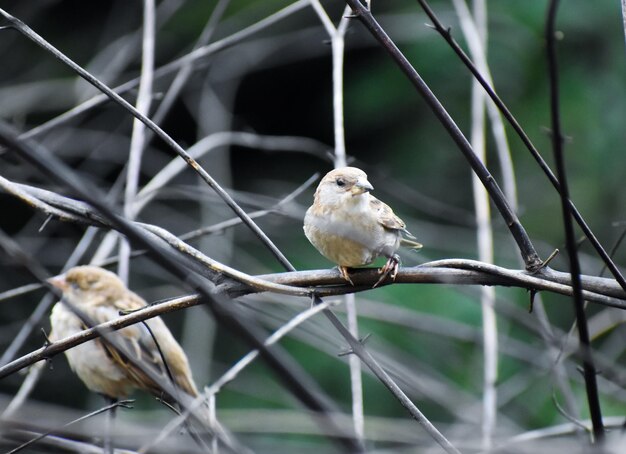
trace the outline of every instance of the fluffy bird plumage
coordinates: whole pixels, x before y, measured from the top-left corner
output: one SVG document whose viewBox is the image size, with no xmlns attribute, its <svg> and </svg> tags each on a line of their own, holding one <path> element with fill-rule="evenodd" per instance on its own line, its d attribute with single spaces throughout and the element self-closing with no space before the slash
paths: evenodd
<svg viewBox="0 0 626 454">
<path fill-rule="evenodd" d="M 65 351 L 65 354 L 72 369 L 89 389 L 113 399 L 124 399 L 136 388 L 145 390 L 159 397 L 164 397 L 162 388 L 116 349 L 99 339 L 95 339 Z M 146 302 L 139 296 L 128 289 L 115 273 L 94 266 L 79 266 L 69 270 L 63 275 L 50 279 L 49 282 L 63 292 L 63 298 L 82 311 L 95 323 L 107 322 L 120 316 L 120 311 L 133 311 L 146 306 Z M 156 317 L 146 321 L 152 333 L 141 323 L 127 327 L 110 334 L 115 339 L 125 345 L 127 352 L 145 367 L 161 375 L 164 380 L 171 381 L 163 360 L 164 358 L 175 386 L 191 397 L 196 397 L 198 392 L 193 380 L 186 355 L 161 318 Z M 50 318 L 52 330 L 50 336 L 53 341 L 67 337 L 87 328 L 83 322 L 60 301 L 53 307 Z"/>
<path fill-rule="evenodd" d="M 379 271 L 382 275 L 375 287 L 389 275 L 395 280 L 399 261 L 396 252 L 401 245 L 417 249 L 422 247 L 406 229 L 405 223 L 396 215 L 390 207 L 370 194 L 373 187 L 362 170 L 352 167 L 343 167 L 331 171 L 324 176 L 315 193 L 313 205 L 307 210 L 304 221 L 304 232 L 308 239 L 322 255 L 337 264 L 343 277 L 351 283 L 347 268 L 369 265 L 378 257 L 387 257 L 387 263 Z"/>
</svg>

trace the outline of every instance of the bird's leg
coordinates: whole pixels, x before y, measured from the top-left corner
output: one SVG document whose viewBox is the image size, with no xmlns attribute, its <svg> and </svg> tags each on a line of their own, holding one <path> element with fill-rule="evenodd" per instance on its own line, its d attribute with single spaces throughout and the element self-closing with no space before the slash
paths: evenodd
<svg viewBox="0 0 626 454">
<path fill-rule="evenodd" d="M 355 285 L 349 276 L 348 271 L 348 267 L 345 267 L 338 265 L 338 268 L 341 275 L 343 279 L 344 279 L 348 282 L 353 286 Z"/>
<path fill-rule="evenodd" d="M 400 259 L 398 255 L 394 255 L 389 258 L 383 267 L 378 270 L 378 273 L 382 275 L 378 280 L 373 287 L 374 288 L 381 284 L 389 276 L 393 282 L 395 280 L 398 270 Z"/>
</svg>

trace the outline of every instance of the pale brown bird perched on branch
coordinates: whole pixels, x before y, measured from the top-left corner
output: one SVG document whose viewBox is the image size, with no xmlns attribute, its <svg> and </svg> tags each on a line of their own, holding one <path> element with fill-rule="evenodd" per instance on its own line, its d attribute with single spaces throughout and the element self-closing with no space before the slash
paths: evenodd
<svg viewBox="0 0 626 454">
<path fill-rule="evenodd" d="M 381 276 L 374 286 L 379 285 L 388 275 L 394 280 L 397 273 L 399 262 L 396 252 L 401 245 L 416 249 L 422 247 L 406 229 L 405 224 L 393 211 L 390 207 L 370 194 L 373 188 L 362 170 L 352 167 L 344 167 L 329 171 L 321 181 L 315 193 L 313 205 L 307 210 L 304 221 L 304 232 L 308 239 L 322 255 L 337 264 L 343 278 L 354 285 L 348 274 L 348 268 L 358 267 L 370 264 L 377 258 L 382 256 L 388 259 L 386 263 L 379 271 Z"/>
<path fill-rule="evenodd" d="M 116 349 L 99 339 L 94 339 L 65 351 L 70 367 L 90 390 L 114 400 L 126 398 L 136 387 L 145 390 L 160 398 L 169 398 L 162 395 L 162 388 Z M 140 309 L 147 304 L 142 298 L 128 289 L 115 273 L 94 266 L 78 266 L 69 270 L 63 275 L 52 278 L 48 281 L 63 292 L 63 298 L 82 311 L 95 323 L 99 324 L 120 317 L 120 311 L 130 311 Z M 161 375 L 163 380 L 171 383 L 191 397 L 196 397 L 198 392 L 192 378 L 186 355 L 161 318 L 156 317 L 146 321 L 152 333 L 141 323 L 136 324 L 111 333 L 112 338 L 123 344 L 135 360 Z M 50 318 L 52 330 L 50 337 L 53 341 L 68 337 L 88 327 L 60 301 L 53 308 Z M 168 374 L 163 360 L 164 358 L 172 378 Z"/>
</svg>

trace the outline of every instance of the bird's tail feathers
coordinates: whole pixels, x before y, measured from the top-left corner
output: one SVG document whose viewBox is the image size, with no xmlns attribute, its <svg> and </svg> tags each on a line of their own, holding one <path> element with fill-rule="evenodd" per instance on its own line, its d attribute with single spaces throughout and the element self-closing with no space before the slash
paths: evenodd
<svg viewBox="0 0 626 454">
<path fill-rule="evenodd" d="M 400 245 L 417 251 L 423 247 L 424 246 L 420 243 L 406 238 L 402 238 L 401 241 Z"/>
</svg>

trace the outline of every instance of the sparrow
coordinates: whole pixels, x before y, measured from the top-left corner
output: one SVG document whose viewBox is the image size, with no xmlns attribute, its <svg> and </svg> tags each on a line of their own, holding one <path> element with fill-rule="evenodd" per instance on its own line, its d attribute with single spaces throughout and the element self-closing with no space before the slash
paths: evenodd
<svg viewBox="0 0 626 454">
<path fill-rule="evenodd" d="M 125 399 L 135 388 L 145 390 L 159 398 L 169 400 L 169 396 L 164 396 L 162 388 L 131 362 L 119 351 L 101 339 L 94 339 L 64 351 L 70 366 L 89 390 L 103 395 L 111 400 Z M 95 323 L 99 324 L 119 317 L 121 311 L 133 311 L 144 307 L 148 304 L 139 296 L 127 288 L 116 274 L 96 266 L 80 266 L 69 269 L 65 274 L 47 280 L 50 284 L 62 291 L 63 299 L 82 311 Z M 161 375 L 163 380 L 172 381 L 174 386 L 191 397 L 198 396 L 186 355 L 160 317 L 145 321 L 150 331 L 142 322 L 108 334 L 126 347 L 127 352 L 138 362 Z M 88 328 L 64 303 L 58 302 L 52 309 L 50 319 L 52 329 L 49 337 L 52 342 L 67 337 Z"/>
<path fill-rule="evenodd" d="M 380 256 L 388 258 L 386 264 L 379 270 L 380 278 L 374 285 L 375 288 L 389 276 L 395 280 L 399 264 L 399 256 L 395 253 L 401 245 L 416 249 L 423 247 L 406 229 L 405 223 L 396 215 L 390 207 L 370 194 L 373 188 L 364 171 L 354 167 L 345 167 L 332 170 L 324 176 L 316 190 L 313 205 L 307 210 L 304 220 L 304 233 L 315 248 L 328 259 L 337 264 L 342 277 L 354 286 L 347 269 L 368 265 Z"/>
</svg>

